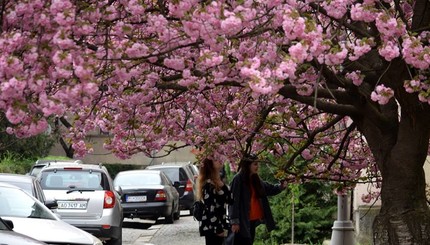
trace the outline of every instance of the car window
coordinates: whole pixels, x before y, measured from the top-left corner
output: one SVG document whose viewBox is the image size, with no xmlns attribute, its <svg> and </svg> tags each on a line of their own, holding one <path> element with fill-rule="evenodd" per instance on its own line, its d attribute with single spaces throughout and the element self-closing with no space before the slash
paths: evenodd
<svg viewBox="0 0 430 245">
<path fill-rule="evenodd" d="M 165 185 L 173 185 L 172 181 L 162 172 L 160 176 L 161 176 L 162 180 L 162 184 Z"/>
<path fill-rule="evenodd" d="M 127 174 L 117 175 L 116 180 L 115 178 L 114 185 L 117 186 L 129 186 L 148 185 L 159 185 L 161 182 L 160 176 L 157 174 L 150 174 L 134 173 L 131 173 Z"/>
<path fill-rule="evenodd" d="M 53 213 L 42 204 L 36 201 L 23 191 L 19 189 L 4 187 L 0 187 L 0 216 L 6 216 L 30 218 L 35 218 L 50 219 L 55 220 Z"/>
<path fill-rule="evenodd" d="M 189 178 L 185 170 L 186 169 L 181 168 L 179 169 L 180 171 L 179 170 L 180 177 L 180 181 L 187 181 Z"/>
<path fill-rule="evenodd" d="M 180 180 L 177 168 L 160 168 L 162 169 L 158 169 L 164 172 L 172 182 L 176 181 L 180 181 Z"/>
<path fill-rule="evenodd" d="M 43 189 L 50 190 L 57 190 L 73 188 L 86 189 L 99 190 L 110 189 L 106 187 L 106 181 L 104 181 L 104 176 L 100 171 L 66 170 L 56 169 L 56 171 L 43 171 L 40 181 Z"/>
<path fill-rule="evenodd" d="M 36 176 L 41 172 L 42 168 L 46 166 L 47 165 L 37 165 L 33 167 L 30 172 L 30 175 L 35 176 Z"/>
<path fill-rule="evenodd" d="M 40 182 L 37 181 L 37 184 L 35 184 L 36 194 L 39 196 L 37 197 L 39 200 L 43 200 L 43 203 L 46 199 L 44 193 L 41 187 Z"/>
<path fill-rule="evenodd" d="M 20 188 L 27 192 L 28 194 L 33 195 L 34 195 L 31 183 L 24 182 L 8 181 L 6 182 L 10 184 L 11 184 Z"/>
</svg>

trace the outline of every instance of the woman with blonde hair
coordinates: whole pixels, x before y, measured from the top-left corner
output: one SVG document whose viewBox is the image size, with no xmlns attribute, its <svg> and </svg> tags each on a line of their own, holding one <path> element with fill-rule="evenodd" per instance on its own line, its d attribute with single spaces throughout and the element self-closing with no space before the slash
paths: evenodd
<svg viewBox="0 0 430 245">
<path fill-rule="evenodd" d="M 220 171 L 223 167 L 223 163 L 206 157 L 200 164 L 198 183 L 197 199 L 203 201 L 205 207 L 203 211 L 203 216 L 199 226 L 200 235 L 205 237 L 205 245 L 222 245 L 227 232 L 230 228 L 228 222 L 226 211 L 226 204 L 232 204 L 233 201 L 231 193 L 227 185 L 225 185 L 220 176 Z"/>
</svg>

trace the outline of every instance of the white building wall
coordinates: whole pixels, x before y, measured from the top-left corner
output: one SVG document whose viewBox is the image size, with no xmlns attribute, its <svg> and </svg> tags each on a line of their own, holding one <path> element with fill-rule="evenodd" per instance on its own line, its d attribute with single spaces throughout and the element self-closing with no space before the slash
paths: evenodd
<svg viewBox="0 0 430 245">
<path fill-rule="evenodd" d="M 110 136 L 96 135 L 97 136 L 92 135 L 89 140 L 91 143 L 94 150 L 92 153 L 86 155 L 82 160 L 86 163 L 93 163 L 116 164 L 118 163 L 123 164 L 142 165 L 144 166 L 158 164 L 164 162 L 185 162 L 189 161 L 194 162 L 196 161 L 195 155 L 191 151 L 192 147 L 186 147 L 171 153 L 167 156 L 161 157 L 167 153 L 163 151 L 154 154 L 154 158 L 147 157 L 146 155 L 141 153 L 133 155 L 128 159 L 121 159 L 117 157 L 113 154 L 107 150 L 103 148 L 103 144 L 105 139 Z M 49 155 L 58 156 L 65 156 L 65 153 L 63 149 L 60 144 L 56 144 L 50 151 Z"/>
</svg>

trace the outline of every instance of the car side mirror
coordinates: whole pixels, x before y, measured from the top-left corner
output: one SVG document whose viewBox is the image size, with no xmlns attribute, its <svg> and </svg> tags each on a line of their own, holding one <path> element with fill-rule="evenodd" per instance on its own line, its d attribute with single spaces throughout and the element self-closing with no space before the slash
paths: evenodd
<svg viewBox="0 0 430 245">
<path fill-rule="evenodd" d="M 123 193 L 123 192 L 121 187 L 119 186 L 115 186 L 114 189 L 121 197 Z"/>
<path fill-rule="evenodd" d="M 13 222 L 11 220 L 3 219 L 4 223 L 12 230 L 13 230 L 14 226 Z"/>
<path fill-rule="evenodd" d="M 179 181 L 175 181 L 173 184 L 173 185 L 175 188 L 179 188 L 180 186 L 180 182 Z"/>
<path fill-rule="evenodd" d="M 53 200 L 55 201 L 45 201 L 44 205 L 50 209 L 54 209 L 58 208 L 58 204 L 57 201 Z"/>
</svg>

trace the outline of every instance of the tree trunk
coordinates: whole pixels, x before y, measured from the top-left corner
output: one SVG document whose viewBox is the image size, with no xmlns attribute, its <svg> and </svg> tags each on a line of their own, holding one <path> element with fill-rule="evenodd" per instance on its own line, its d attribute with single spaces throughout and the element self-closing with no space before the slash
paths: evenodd
<svg viewBox="0 0 430 245">
<path fill-rule="evenodd" d="M 399 126 L 396 143 L 389 153 L 378 159 L 384 159 L 379 164 L 382 176 L 382 180 L 381 199 L 382 203 L 380 212 L 375 219 L 373 226 L 373 237 L 375 245 L 430 245 L 430 211 L 428 207 L 425 192 L 426 183 L 423 167 L 427 155 L 428 145 L 428 122 L 425 116 L 413 119 L 402 116 Z"/>
</svg>

